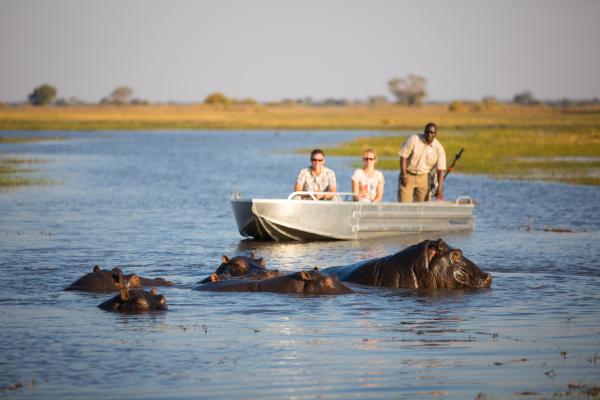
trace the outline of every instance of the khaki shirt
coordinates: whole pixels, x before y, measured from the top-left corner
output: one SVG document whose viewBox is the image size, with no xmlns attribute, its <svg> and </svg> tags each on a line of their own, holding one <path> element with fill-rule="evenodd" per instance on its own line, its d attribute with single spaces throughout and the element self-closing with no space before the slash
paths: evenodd
<svg viewBox="0 0 600 400">
<path fill-rule="evenodd" d="M 428 173 L 435 165 L 437 170 L 446 170 L 446 157 L 444 148 L 438 140 L 434 138 L 432 144 L 427 144 L 424 140 L 424 135 L 418 135 L 414 134 L 407 139 L 399 151 L 400 156 L 407 159 L 407 172 L 419 175 Z"/>
</svg>

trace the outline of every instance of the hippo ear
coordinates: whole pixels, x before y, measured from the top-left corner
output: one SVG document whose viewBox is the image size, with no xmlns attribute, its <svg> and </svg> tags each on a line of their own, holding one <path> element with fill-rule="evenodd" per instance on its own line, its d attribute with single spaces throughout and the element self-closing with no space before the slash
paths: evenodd
<svg viewBox="0 0 600 400">
<path fill-rule="evenodd" d="M 254 259 L 256 258 L 256 255 L 254 251 L 252 251 L 250 257 Z"/>
<path fill-rule="evenodd" d="M 129 291 L 126 289 L 121 289 L 120 292 L 120 297 L 121 301 L 127 301 L 129 297 Z"/>
<path fill-rule="evenodd" d="M 448 246 L 447 245 L 440 237 L 435 243 L 435 244 L 437 251 L 442 252 L 446 250 Z"/>
<path fill-rule="evenodd" d="M 298 280 L 307 281 L 311 279 L 310 275 L 308 272 L 304 271 L 300 271 L 289 275 L 289 276 L 294 279 Z"/>
<path fill-rule="evenodd" d="M 116 273 L 121 274 L 123 273 L 121 268 L 117 267 L 114 267 L 112 270 L 112 272 Z"/>
<path fill-rule="evenodd" d="M 154 296 L 158 295 L 158 291 L 157 291 L 156 287 L 152 287 L 151 290 L 151 294 Z"/>
<path fill-rule="evenodd" d="M 260 259 L 257 259 L 258 264 L 262 267 L 266 267 L 266 263 L 263 258 L 259 258 Z"/>
<path fill-rule="evenodd" d="M 210 276 L 210 278 L 209 276 L 210 282 L 215 282 L 219 281 L 219 278 L 217 274 L 213 272 Z"/>
<path fill-rule="evenodd" d="M 126 287 L 129 288 L 134 288 L 142 286 L 141 284 L 140 277 L 136 274 L 132 274 L 126 283 Z"/>
<path fill-rule="evenodd" d="M 461 250 L 460 249 L 456 249 L 451 252 L 450 256 L 452 260 L 452 261 L 457 262 L 461 260 L 463 258 L 463 254 Z"/>
<path fill-rule="evenodd" d="M 97 265 L 96 264 L 93 268 L 93 272 L 95 273 L 101 271 L 101 268 Z"/>
<path fill-rule="evenodd" d="M 221 259 L 222 261 L 222 263 L 226 264 L 230 263 L 230 261 L 229 257 L 228 257 L 225 255 L 223 255 Z"/>
<path fill-rule="evenodd" d="M 300 270 L 299 275 L 301 279 L 302 280 L 307 281 L 311 280 L 311 278 L 310 274 L 306 271 L 301 271 Z"/>
<path fill-rule="evenodd" d="M 115 284 L 120 284 L 122 279 L 122 274 L 118 273 L 114 271 L 112 271 L 111 276 Z"/>
<path fill-rule="evenodd" d="M 318 267 L 314 267 L 313 270 L 314 271 L 319 271 L 319 268 Z"/>
</svg>

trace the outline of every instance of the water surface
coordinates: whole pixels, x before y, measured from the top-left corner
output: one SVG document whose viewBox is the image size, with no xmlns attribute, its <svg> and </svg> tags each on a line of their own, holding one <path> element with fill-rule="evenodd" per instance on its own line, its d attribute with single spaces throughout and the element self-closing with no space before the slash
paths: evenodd
<svg viewBox="0 0 600 400">
<path fill-rule="evenodd" d="M 421 240 L 439 237 L 423 235 L 373 241 L 293 243 L 268 243 L 245 240 L 238 234 L 228 200 L 231 191 L 241 192 L 244 197 L 285 197 L 292 189 L 299 168 L 308 165 L 308 154 L 294 154 L 294 148 L 326 147 L 365 133 L 345 132 L 204 132 L 179 133 L 34 133 L 30 135 L 69 136 L 69 141 L 1 145 L 0 150 L 13 156 L 47 160 L 39 174 L 58 183 L 0 192 L 0 381 L 1 395 L 13 398 L 347 398 L 474 398 L 478 393 L 507 398 L 527 391 L 547 396 L 567 390 L 569 383 L 594 384 L 600 383 L 600 313 L 598 289 L 600 281 L 600 188 L 549 183 L 495 180 L 451 173 L 446 183 L 446 197 L 470 194 L 477 202 L 474 232 L 441 236 L 495 277 L 490 290 L 420 291 L 358 288 L 354 294 L 327 298 L 257 293 L 216 293 L 192 291 L 191 286 L 217 268 L 221 255 L 256 254 L 265 258 L 269 267 L 287 271 L 343 264 L 391 254 Z M 159 290 L 168 298 L 169 312 L 125 316 L 104 312 L 95 307 L 108 296 L 61 291 L 96 264 L 109 268 L 116 266 L 146 276 L 162 276 L 180 285 Z M 349 191 L 354 159 L 328 157 L 326 165 L 336 170 L 339 190 Z M 395 200 L 397 173 L 386 172 L 385 200 Z M 544 228 L 567 228 L 571 233 L 545 232 Z"/>
</svg>

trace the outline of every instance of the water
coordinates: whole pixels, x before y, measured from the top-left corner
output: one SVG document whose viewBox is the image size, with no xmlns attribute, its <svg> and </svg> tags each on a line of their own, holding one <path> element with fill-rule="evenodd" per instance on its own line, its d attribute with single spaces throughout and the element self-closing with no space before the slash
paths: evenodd
<svg viewBox="0 0 600 400">
<path fill-rule="evenodd" d="M 366 133 L 347 132 L 244 132 L 142 133 L 32 133 L 32 135 L 67 135 L 71 140 L 3 145 L 0 150 L 13 156 L 46 160 L 37 174 L 54 180 L 58 184 L 0 192 L 0 398 L 142 398 L 407 398 L 474 398 L 478 393 L 505 398 L 529 391 L 547 396 L 568 390 L 569 383 L 600 384 L 600 244 L 600 188 L 549 183 L 505 181 L 451 174 L 447 180 L 446 197 L 470 194 L 476 201 L 476 229 L 472 232 L 442 236 L 494 277 L 492 290 L 423 291 L 360 288 L 352 295 L 321 297 L 252 293 L 214 293 L 189 290 L 219 264 L 221 255 L 256 254 L 265 258 L 269 267 L 287 271 L 343 264 L 390 254 L 429 237 L 425 235 L 365 242 L 265 243 L 241 240 L 228 201 L 230 192 L 239 191 L 246 197 L 284 197 L 292 190 L 297 171 L 308 164 L 308 154 L 293 154 L 295 148 L 325 147 Z M 148 276 L 162 276 L 179 284 L 159 291 L 167 297 L 170 312 L 127 316 L 104 312 L 95 307 L 108 296 L 61 291 L 73 281 L 98 264 Z M 337 172 L 339 190 L 349 191 L 353 159 L 328 157 L 326 164 Z M 397 173 L 386 173 L 385 201 L 395 199 Z M 567 227 L 572 233 L 543 232 L 542 228 Z"/>
</svg>

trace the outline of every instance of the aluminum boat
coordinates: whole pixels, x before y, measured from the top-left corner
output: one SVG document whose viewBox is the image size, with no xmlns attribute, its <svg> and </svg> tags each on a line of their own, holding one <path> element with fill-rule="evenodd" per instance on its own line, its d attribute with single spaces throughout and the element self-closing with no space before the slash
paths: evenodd
<svg viewBox="0 0 600 400">
<path fill-rule="evenodd" d="M 462 196 L 453 201 L 436 201 L 413 203 L 395 203 L 390 202 L 374 203 L 353 201 L 353 193 L 310 192 L 298 191 L 290 194 L 287 199 L 243 199 L 238 191 L 231 194 L 231 202 L 240 235 L 260 240 L 291 241 L 326 240 L 353 240 L 432 232 L 452 232 L 473 230 L 474 226 L 473 209 L 475 204 L 470 197 Z M 329 201 L 317 200 L 315 196 L 320 194 L 333 195 Z"/>
</svg>

